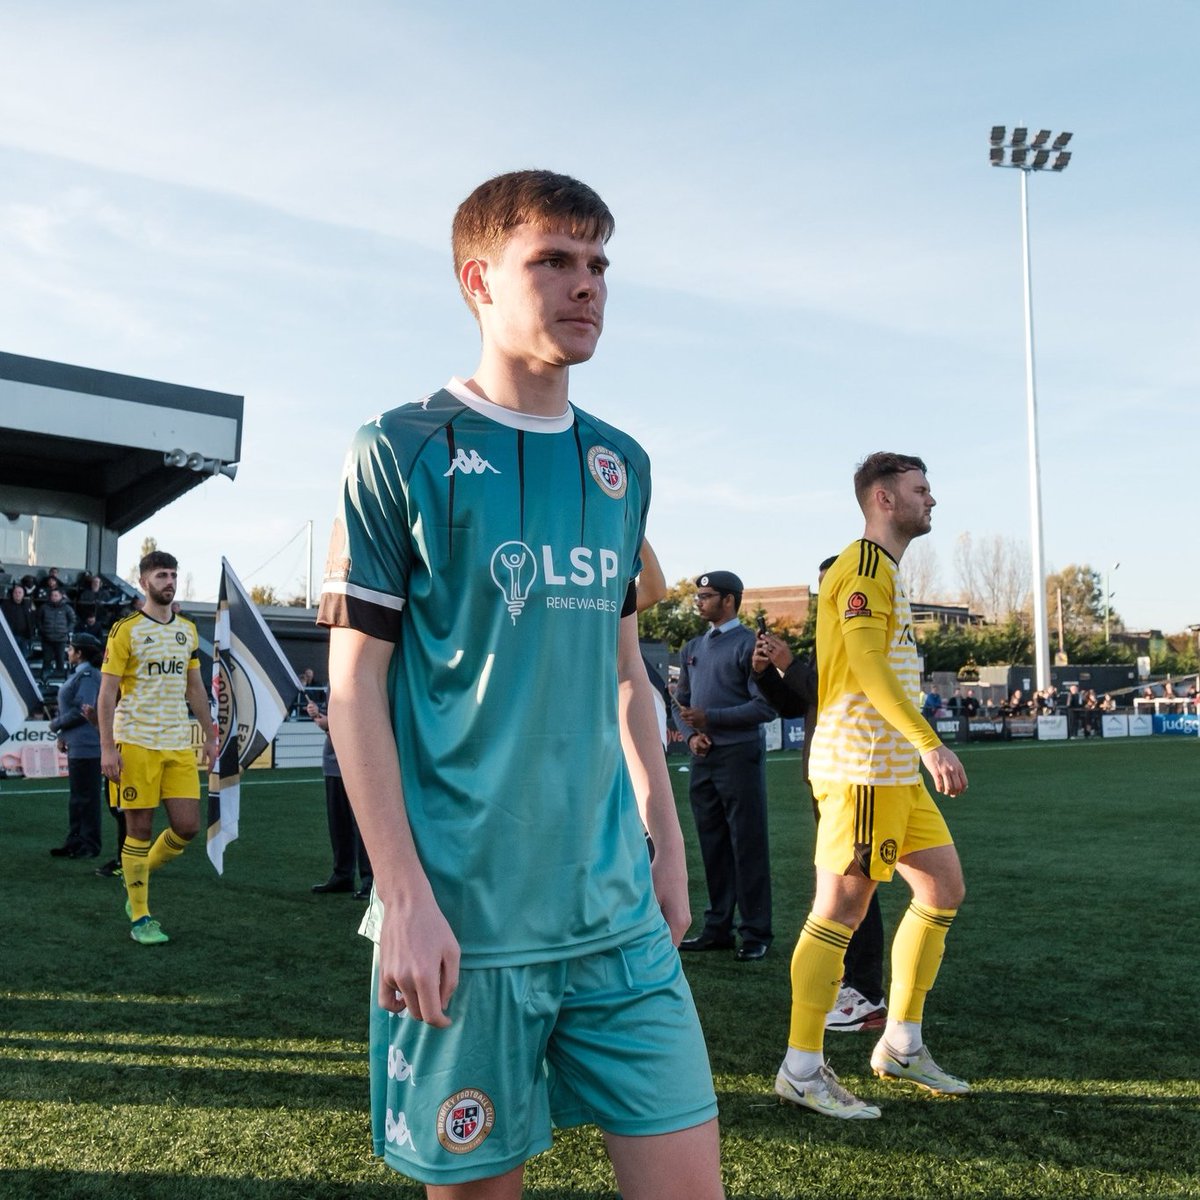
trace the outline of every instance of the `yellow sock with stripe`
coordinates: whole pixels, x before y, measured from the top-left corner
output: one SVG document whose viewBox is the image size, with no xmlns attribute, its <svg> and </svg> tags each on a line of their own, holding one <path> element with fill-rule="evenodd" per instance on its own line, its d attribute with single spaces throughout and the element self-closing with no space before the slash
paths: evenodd
<svg viewBox="0 0 1200 1200">
<path fill-rule="evenodd" d="M 149 915 L 148 898 L 148 885 L 150 870 L 149 862 L 150 842 L 133 838 L 127 834 L 121 854 L 123 879 L 131 909 L 131 921 L 136 921 Z"/>
<path fill-rule="evenodd" d="M 892 977 L 889 998 L 889 1030 L 894 1022 L 920 1026 L 926 996 L 934 984 L 944 952 L 946 935 L 957 911 L 931 908 L 912 901 L 897 928 L 892 947 Z"/>
<path fill-rule="evenodd" d="M 845 952 L 853 932 L 851 928 L 837 922 L 809 913 L 791 959 L 792 1004 L 788 1043 L 790 1056 L 792 1050 L 820 1055 L 823 1050 L 825 1019 L 836 1000 L 843 973 Z"/>
<path fill-rule="evenodd" d="M 166 828 L 154 843 L 149 852 L 148 861 L 149 872 L 155 871 L 182 854 L 188 843 L 176 835 L 171 828 Z"/>
</svg>

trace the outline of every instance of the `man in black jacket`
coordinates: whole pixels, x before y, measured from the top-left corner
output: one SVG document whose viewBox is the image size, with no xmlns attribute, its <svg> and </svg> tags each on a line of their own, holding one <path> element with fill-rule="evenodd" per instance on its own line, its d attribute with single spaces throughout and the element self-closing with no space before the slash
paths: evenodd
<svg viewBox="0 0 1200 1200">
<path fill-rule="evenodd" d="M 844 975 L 835 1005 L 826 1018 L 826 1030 L 845 1032 L 884 1028 L 887 1011 L 884 999 L 883 964 L 884 939 L 882 918 L 877 893 L 872 896 L 865 918 L 854 933 L 846 950 Z M 816 727 L 818 690 L 815 659 L 795 657 L 781 638 L 771 634 L 760 634 L 756 642 L 752 662 L 756 682 L 762 694 L 782 718 L 803 717 L 805 734 L 802 753 L 802 773 L 805 784 L 809 784 L 809 756 L 812 732 Z M 819 568 L 818 584 L 835 560 L 835 556 L 822 561 Z M 819 816 L 815 799 L 813 805 L 814 817 Z"/>
</svg>

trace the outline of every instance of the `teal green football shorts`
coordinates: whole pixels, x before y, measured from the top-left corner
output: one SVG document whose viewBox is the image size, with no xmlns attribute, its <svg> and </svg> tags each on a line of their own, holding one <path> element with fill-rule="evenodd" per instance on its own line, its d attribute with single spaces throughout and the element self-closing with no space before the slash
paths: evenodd
<svg viewBox="0 0 1200 1200">
<path fill-rule="evenodd" d="M 380 1008 L 377 1001 L 378 950 L 373 971 L 370 1028 L 371 1109 L 374 1150 L 394 1169 L 425 1184 L 453 1184 L 503 1174 L 552 1145 L 551 1128 L 591 1124 L 616 1135 L 645 1136 L 685 1130 L 714 1118 L 717 1108 L 707 1053 L 691 993 L 666 924 L 623 946 L 556 962 L 461 971 L 459 985 L 449 1004 L 450 1028 L 439 1029 Z"/>
</svg>

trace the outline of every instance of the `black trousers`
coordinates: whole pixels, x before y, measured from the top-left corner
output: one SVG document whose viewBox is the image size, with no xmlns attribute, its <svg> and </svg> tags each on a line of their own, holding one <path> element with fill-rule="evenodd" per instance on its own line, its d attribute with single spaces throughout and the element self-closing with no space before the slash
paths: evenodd
<svg viewBox="0 0 1200 1200">
<path fill-rule="evenodd" d="M 706 756 L 691 758 L 690 801 L 699 839 L 709 898 L 702 931 L 711 937 L 725 939 L 733 933 L 736 909 L 739 918 L 738 929 L 743 943 L 768 945 L 772 942 L 771 890 L 766 801 L 765 751 L 761 739 L 747 742 L 713 746 Z"/>
<path fill-rule="evenodd" d="M 102 779 L 99 758 L 77 758 L 68 756 L 69 799 L 68 810 L 68 833 L 64 844 L 79 854 L 98 855 L 101 847 L 101 811 Z"/>
<path fill-rule="evenodd" d="M 373 872 L 354 817 L 342 778 L 326 775 L 325 782 L 328 827 L 333 857 L 333 868 L 332 875 L 335 879 L 354 881 L 356 866 L 362 888 L 369 887 L 373 878 Z"/>
</svg>

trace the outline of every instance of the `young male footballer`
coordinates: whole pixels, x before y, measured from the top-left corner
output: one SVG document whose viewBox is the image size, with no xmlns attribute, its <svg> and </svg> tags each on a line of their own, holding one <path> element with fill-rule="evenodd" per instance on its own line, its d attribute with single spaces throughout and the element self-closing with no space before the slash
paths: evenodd
<svg viewBox="0 0 1200 1200">
<path fill-rule="evenodd" d="M 376 942 L 371 1027 L 371 1089 L 375 1148 L 392 1167 L 426 1184 L 431 1197 L 519 1197 L 525 1160 L 551 1145 L 551 1127 L 593 1123 L 603 1130 L 620 1191 L 629 1200 L 721 1198 L 715 1100 L 705 1046 L 675 946 L 690 922 L 683 844 L 660 743 L 651 688 L 637 646 L 634 585 L 650 494 L 649 462 L 636 440 L 568 403 L 568 370 L 591 358 L 602 330 L 612 215 L 594 190 L 562 174 L 524 170 L 488 180 L 457 209 L 452 240 L 458 283 L 483 335 L 476 373 L 368 422 L 350 448 L 318 619 L 331 627 L 329 721 L 351 800 L 375 870 L 375 896 L 363 928 Z M 652 867 L 642 823 L 657 849 Z"/>
<path fill-rule="evenodd" d="M 199 829 L 199 774 L 192 744 L 188 708 L 200 724 L 210 767 L 214 764 L 217 748 L 207 689 L 200 675 L 197 627 L 172 609 L 177 583 L 177 559 L 163 551 L 152 551 L 138 565 L 145 605 L 114 624 L 107 639 L 96 707 L 101 748 L 101 772 L 110 782 L 110 803 L 125 814 L 126 832 L 121 861 L 131 939 L 146 946 L 170 940 L 149 910 L 150 874 L 179 856 Z M 154 812 L 160 804 L 165 808 L 169 824 L 151 846 Z"/>
<path fill-rule="evenodd" d="M 961 866 L 946 823 L 921 780 L 923 762 L 939 792 L 954 797 L 967 789 L 966 774 L 957 756 L 942 744 L 918 710 L 919 674 L 909 601 L 898 580 L 898 564 L 911 541 L 929 532 L 934 501 L 920 458 L 880 451 L 863 460 L 854 475 L 855 494 L 865 517 L 865 535 L 842 552 L 824 577 L 818 600 L 817 633 L 818 716 L 808 770 L 820 814 L 815 848 L 816 893 L 791 961 L 792 1003 L 788 1049 L 774 1086 L 782 1100 L 835 1118 L 876 1119 L 881 1111 L 850 1093 L 823 1060 L 825 1020 L 838 993 L 846 948 L 878 884 L 898 872 L 911 889 L 912 900 L 894 935 L 887 1023 L 870 1059 L 878 1076 L 909 1081 L 940 1094 L 964 1094 L 970 1085 L 940 1069 L 923 1042 L 922 1021 L 925 998 L 937 975 L 948 929 L 965 895 Z"/>
</svg>

